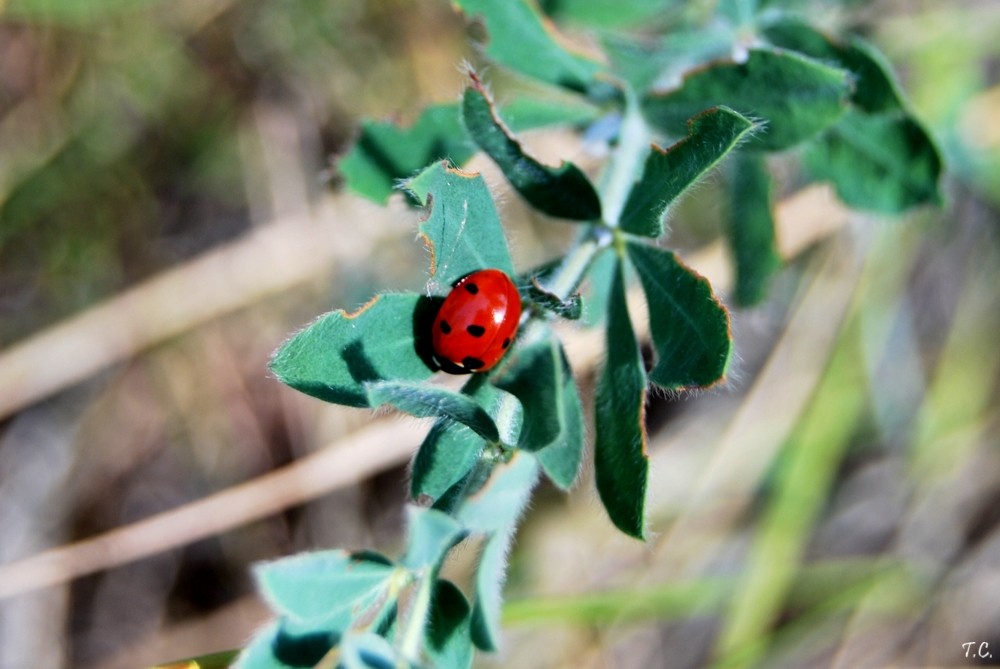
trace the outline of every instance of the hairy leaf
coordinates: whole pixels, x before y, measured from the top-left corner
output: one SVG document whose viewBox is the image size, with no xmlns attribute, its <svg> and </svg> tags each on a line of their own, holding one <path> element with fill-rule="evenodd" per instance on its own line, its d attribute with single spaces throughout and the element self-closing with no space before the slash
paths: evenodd
<svg viewBox="0 0 1000 669">
<path fill-rule="evenodd" d="M 525 451 L 518 451 L 507 465 L 498 466 L 484 486 L 464 500 L 458 510 L 458 518 L 470 531 L 485 534 L 489 537 L 483 549 L 475 579 L 475 596 L 471 625 L 472 640 L 482 650 L 494 650 L 498 647 L 500 632 L 499 622 L 502 599 L 502 588 L 506 573 L 506 556 L 513 539 L 517 521 L 531 497 L 531 493 L 538 476 L 538 463 L 533 455 Z"/>
<path fill-rule="evenodd" d="M 431 291 L 444 293 L 459 279 L 473 271 L 488 268 L 500 269 L 510 275 L 514 275 L 511 259 L 498 214 L 491 195 L 480 174 L 462 172 L 443 163 L 435 163 L 407 182 L 406 186 L 430 212 L 428 218 L 420 224 L 420 231 L 431 253 Z"/>
<path fill-rule="evenodd" d="M 453 4 L 462 10 L 470 20 L 482 20 L 489 37 L 485 49 L 486 55 L 496 62 L 524 75 L 578 92 L 587 92 L 601 68 L 597 62 L 569 51 L 563 47 L 555 35 L 551 24 L 543 20 L 534 7 L 525 0 L 506 0 L 499 2 L 492 0 L 453 0 Z"/>
<path fill-rule="evenodd" d="M 329 402 L 359 407 L 369 406 L 365 383 L 388 379 L 422 380 L 432 375 L 436 369 L 425 347 L 430 302 L 426 298 L 413 294 L 381 294 L 353 314 L 338 310 L 325 314 L 286 341 L 274 354 L 268 367 L 280 381 L 300 391 Z"/>
<path fill-rule="evenodd" d="M 338 168 L 350 189 L 371 200 L 384 204 L 396 189 L 398 182 L 409 177 L 432 162 L 446 160 L 460 166 L 473 155 L 475 148 L 465 132 L 460 119 L 460 110 L 457 104 L 444 104 L 427 107 L 413 125 L 405 128 L 391 122 L 365 121 L 350 151 L 339 161 Z"/>
<path fill-rule="evenodd" d="M 411 494 L 414 499 L 428 499 L 434 503 L 473 470 L 487 442 L 480 436 L 464 425 L 448 420 L 439 420 L 433 427 L 419 450 L 414 462 L 411 483 Z M 518 398 L 486 382 L 486 377 L 477 374 L 466 384 L 462 391 L 477 402 L 493 420 L 497 427 L 501 443 L 513 445 L 518 442 L 523 420 L 523 410 Z"/>
<path fill-rule="evenodd" d="M 666 211 L 683 193 L 716 165 L 757 127 L 753 122 L 731 109 L 721 107 L 708 110 L 689 120 L 687 137 L 665 150 L 654 145 L 645 163 L 641 178 L 634 185 L 626 201 L 620 220 L 620 227 L 627 232 L 657 238 L 664 232 L 663 219 Z"/>
<path fill-rule="evenodd" d="M 754 139 L 753 146 L 767 150 L 785 149 L 813 136 L 835 123 L 845 113 L 852 88 L 850 75 L 845 71 L 791 52 L 777 50 L 755 49 L 750 51 L 745 62 L 720 61 L 689 74 L 679 89 L 650 96 L 644 100 L 643 107 L 649 122 L 666 133 L 678 136 L 683 134 L 686 120 L 710 106 L 728 106 L 747 116 L 765 121 L 767 127 Z"/>
<path fill-rule="evenodd" d="M 259 565 L 254 570 L 259 589 L 273 610 L 291 620 L 307 624 L 315 624 L 342 631 L 351 623 L 351 619 L 377 601 L 384 593 L 397 567 L 377 554 L 364 553 L 352 554 L 342 550 L 331 550 L 302 554 Z"/>
<path fill-rule="evenodd" d="M 536 453 L 538 460 L 546 474 L 555 485 L 564 490 L 570 489 L 575 483 L 579 474 L 583 460 L 585 433 L 582 403 L 576 383 L 564 354 L 560 351 L 561 363 L 563 367 L 562 414 L 562 431 L 555 441 Z"/>
<path fill-rule="evenodd" d="M 256 634 L 252 642 L 245 648 L 234 665 L 234 669 L 298 669 L 315 666 L 335 646 L 340 642 L 341 632 L 316 626 L 304 627 L 284 619 L 278 619 Z"/>
<path fill-rule="evenodd" d="M 588 178 L 572 163 L 564 162 L 557 168 L 545 166 L 526 154 L 518 141 L 513 138 L 499 117 L 485 89 L 475 74 L 470 73 L 472 83 L 464 92 L 462 109 L 464 123 L 474 141 L 494 160 L 517 191 L 533 206 L 540 211 L 554 217 L 587 221 L 600 219 L 601 214 L 600 200 Z"/>
<path fill-rule="evenodd" d="M 343 669 L 401 669 L 411 667 L 384 638 L 374 633 L 352 634 L 345 637 L 341 646 L 340 665 Z"/>
<path fill-rule="evenodd" d="M 510 361 L 495 379 L 497 385 L 517 396 L 524 408 L 524 425 L 518 447 L 535 453 L 544 471 L 555 484 L 564 490 L 571 487 L 577 476 L 582 458 L 583 436 L 580 424 L 582 418 L 577 390 L 558 339 L 549 334 L 516 351 Z"/>
<path fill-rule="evenodd" d="M 657 354 L 657 362 L 650 374 L 650 381 L 666 390 L 710 386 L 723 379 L 727 371 L 731 350 L 728 312 L 715 295 L 708 281 L 678 260 L 673 252 L 638 242 L 628 243 L 628 255 L 638 272 L 647 300 L 652 338 Z"/>
<path fill-rule="evenodd" d="M 612 72 L 630 84 L 632 90 L 641 94 L 654 87 L 660 82 L 679 81 L 684 73 L 701 63 L 728 55 L 732 49 L 733 35 L 731 29 L 719 22 L 711 22 L 704 26 L 694 29 L 677 29 L 658 39 L 638 41 L 631 36 L 611 33 L 601 35 L 601 43 L 610 60 Z"/>
<path fill-rule="evenodd" d="M 458 522 L 448 515 L 434 509 L 427 509 L 411 506 L 407 508 L 409 522 L 408 549 L 400 563 L 414 571 L 429 568 L 438 568 L 449 550 L 466 535 L 466 531 Z"/>
<path fill-rule="evenodd" d="M 483 547 L 476 573 L 475 586 L 475 596 L 470 624 L 470 635 L 475 646 L 485 651 L 496 651 L 499 647 L 501 632 L 500 621 L 503 585 L 506 579 L 506 557 L 513 541 L 513 531 L 499 531 L 490 536 Z"/>
<path fill-rule="evenodd" d="M 438 500 L 450 489 L 469 474 L 476 465 L 487 442 L 466 426 L 447 420 L 438 420 L 433 426 L 419 449 L 414 461 L 411 482 L 411 498 L 421 502 L 427 499 L 432 503 Z"/>
<path fill-rule="evenodd" d="M 625 534 L 642 540 L 645 535 L 645 520 L 644 513 L 648 472 L 644 418 L 644 408 L 646 393 L 646 377 L 639 348 L 627 309 L 623 262 L 617 259 L 608 305 L 606 329 L 606 361 L 597 383 L 595 403 L 595 430 L 594 463 L 597 490 L 611 521 Z"/>
<path fill-rule="evenodd" d="M 470 625 L 471 619 L 471 607 L 461 590 L 449 581 L 442 579 L 437 581 L 428 625 L 427 650 L 432 666 L 438 669 L 467 669 L 472 666 L 473 654 Z"/>
<path fill-rule="evenodd" d="M 825 62 L 833 63 L 850 72 L 855 78 L 855 86 L 851 99 L 854 104 L 870 114 L 903 110 L 902 95 L 892 73 L 890 65 L 876 49 L 858 38 L 841 41 L 820 32 L 805 21 L 783 15 L 781 19 L 771 22 L 763 31 L 765 37 L 776 46 L 796 51 Z"/>
<path fill-rule="evenodd" d="M 530 452 L 518 450 L 509 462 L 496 467 L 490 477 L 483 486 L 462 500 L 456 516 L 463 526 L 475 533 L 490 533 L 513 528 L 529 500 L 538 476 L 538 459 Z"/>
<path fill-rule="evenodd" d="M 511 393 L 520 400 L 524 410 L 524 424 L 517 447 L 530 451 L 540 450 L 557 439 L 562 430 L 562 370 L 555 338 L 550 336 L 514 350 L 504 367 L 494 378 L 494 384 Z"/>
<path fill-rule="evenodd" d="M 743 306 L 751 306 L 761 301 L 766 295 L 772 276 L 781 266 L 781 259 L 776 247 L 775 231 L 772 213 L 771 181 L 762 155 L 754 153 L 740 153 L 730 165 L 729 180 L 731 193 L 728 238 L 731 254 L 734 259 L 736 272 L 734 295 L 737 303 Z"/>
<path fill-rule="evenodd" d="M 437 417 L 446 418 L 465 425 L 490 442 L 498 442 L 500 438 L 499 431 L 491 416 L 470 396 L 436 386 L 392 381 L 373 382 L 366 385 L 370 405 L 376 407 L 385 404 L 390 404 L 405 412 L 418 417 Z"/>
<path fill-rule="evenodd" d="M 809 148 L 805 156 L 806 167 L 815 178 L 832 182 L 840 199 L 852 207 L 880 213 L 894 214 L 922 204 L 940 204 L 942 198 L 939 188 L 941 159 L 934 143 L 922 126 L 911 118 L 897 114 L 869 115 L 856 112 L 850 114 Z"/>
</svg>

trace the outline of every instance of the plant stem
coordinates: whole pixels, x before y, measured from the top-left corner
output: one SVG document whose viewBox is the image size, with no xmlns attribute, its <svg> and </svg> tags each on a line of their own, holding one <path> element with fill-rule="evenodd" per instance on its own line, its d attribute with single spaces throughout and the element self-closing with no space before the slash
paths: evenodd
<svg viewBox="0 0 1000 669">
<path fill-rule="evenodd" d="M 625 98 L 625 108 L 617 146 L 611 156 L 609 169 L 605 176 L 601 190 L 601 199 L 605 222 L 611 228 L 617 227 L 621 214 L 633 185 L 637 179 L 652 140 L 652 134 L 641 112 L 639 103 L 632 91 L 626 87 Z"/>
<path fill-rule="evenodd" d="M 404 632 L 400 652 L 408 661 L 419 662 L 425 636 L 425 630 L 429 615 L 432 596 L 432 590 L 436 581 L 436 569 L 422 578 Z"/>
<path fill-rule="evenodd" d="M 567 300 L 583 280 L 587 272 L 602 250 L 616 243 L 621 244 L 621 236 L 616 228 L 622 211 L 647 155 L 652 138 L 652 134 L 642 114 L 638 100 L 629 87 L 625 88 L 625 107 L 619 139 L 611 155 L 609 168 L 604 177 L 600 191 L 604 220 L 591 223 L 585 233 L 580 235 L 555 272 L 545 283 L 544 288 L 561 300 Z M 539 311 L 527 309 L 522 316 L 522 328 L 537 318 Z"/>
<path fill-rule="evenodd" d="M 595 226 L 592 231 L 577 242 L 576 246 L 566 255 L 556 274 L 548 283 L 545 288 L 561 300 L 566 300 L 579 285 L 599 251 L 608 245 L 608 238 L 605 229 Z"/>
<path fill-rule="evenodd" d="M 603 224 L 592 224 L 587 234 L 583 235 L 568 253 L 554 276 L 547 282 L 546 289 L 562 300 L 567 299 L 582 281 L 587 271 L 601 250 L 612 244 L 612 237 L 609 230 L 616 228 L 631 189 L 638 177 L 652 140 L 652 134 L 642 115 L 638 100 L 630 90 L 626 89 L 625 97 L 626 101 L 619 140 L 610 158 L 610 166 L 604 177 L 601 189 L 601 198 L 604 215 Z"/>
</svg>

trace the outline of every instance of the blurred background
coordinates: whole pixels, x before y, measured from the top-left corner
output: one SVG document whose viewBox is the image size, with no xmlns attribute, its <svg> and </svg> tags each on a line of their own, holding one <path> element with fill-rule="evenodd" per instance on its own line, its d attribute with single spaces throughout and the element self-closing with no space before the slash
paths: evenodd
<svg viewBox="0 0 1000 669">
<path fill-rule="evenodd" d="M 476 57 L 469 28 L 444 0 L 0 0 L 0 669 L 129 668 L 241 646 L 269 614 L 253 594 L 252 563 L 311 548 L 399 549 L 409 456 L 423 439 L 426 422 L 322 404 L 283 387 L 265 373 L 269 353 L 292 331 L 330 308 L 359 306 L 378 290 L 421 288 L 427 260 L 413 233 L 417 215 L 396 199 L 383 209 L 343 192 L 335 167 L 363 116 L 412 120 L 425 103 L 455 101 L 464 81 L 457 64 Z M 1000 39 L 1000 2 L 875 0 L 843 11 L 891 60 L 918 115 L 929 125 L 948 160 L 947 206 L 891 220 L 844 211 L 822 187 L 799 187 L 794 160 L 775 160 L 781 191 L 778 230 L 787 264 L 766 305 L 732 314 L 738 359 L 726 387 L 691 396 L 653 396 L 648 408 L 653 473 L 652 540 L 641 545 L 616 533 L 598 503 L 589 474 L 569 497 L 540 486 L 511 558 L 505 649 L 476 661 L 482 667 L 890 667 L 1000 665 Z M 677 245 L 724 293 L 730 272 L 715 237 L 724 213 L 717 178 L 694 191 L 672 221 Z M 533 219 L 493 172 L 487 173 L 504 206 L 517 263 L 521 268 L 557 254 L 572 232 L 566 225 Z M 599 336 L 580 326 L 564 330 L 568 352 L 586 395 L 600 360 Z M 526 143 L 541 156 L 591 161 L 571 133 L 530 134 Z"/>
</svg>

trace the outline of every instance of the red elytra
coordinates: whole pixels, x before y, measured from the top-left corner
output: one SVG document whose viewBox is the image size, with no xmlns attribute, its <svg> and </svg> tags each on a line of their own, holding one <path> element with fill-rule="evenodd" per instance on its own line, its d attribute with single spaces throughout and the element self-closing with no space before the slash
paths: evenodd
<svg viewBox="0 0 1000 669">
<path fill-rule="evenodd" d="M 444 301 L 433 323 L 432 342 L 435 355 L 444 370 L 453 373 L 484 372 L 495 366 L 505 354 L 512 342 L 518 328 L 521 312 L 521 300 L 517 288 L 507 274 L 497 269 L 484 269 L 469 274 L 459 280 Z"/>
</svg>

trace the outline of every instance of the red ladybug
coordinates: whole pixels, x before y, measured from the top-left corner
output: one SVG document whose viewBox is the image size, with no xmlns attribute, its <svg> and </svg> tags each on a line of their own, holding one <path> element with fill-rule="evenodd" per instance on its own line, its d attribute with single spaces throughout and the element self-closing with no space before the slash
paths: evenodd
<svg viewBox="0 0 1000 669">
<path fill-rule="evenodd" d="M 495 366 L 503 356 L 510 345 L 518 328 L 521 312 L 521 300 L 517 288 L 507 274 L 497 269 L 484 269 L 469 274 L 459 280 L 444 301 L 433 323 L 432 343 L 436 358 L 444 370 L 453 373 L 483 372 Z"/>
</svg>

